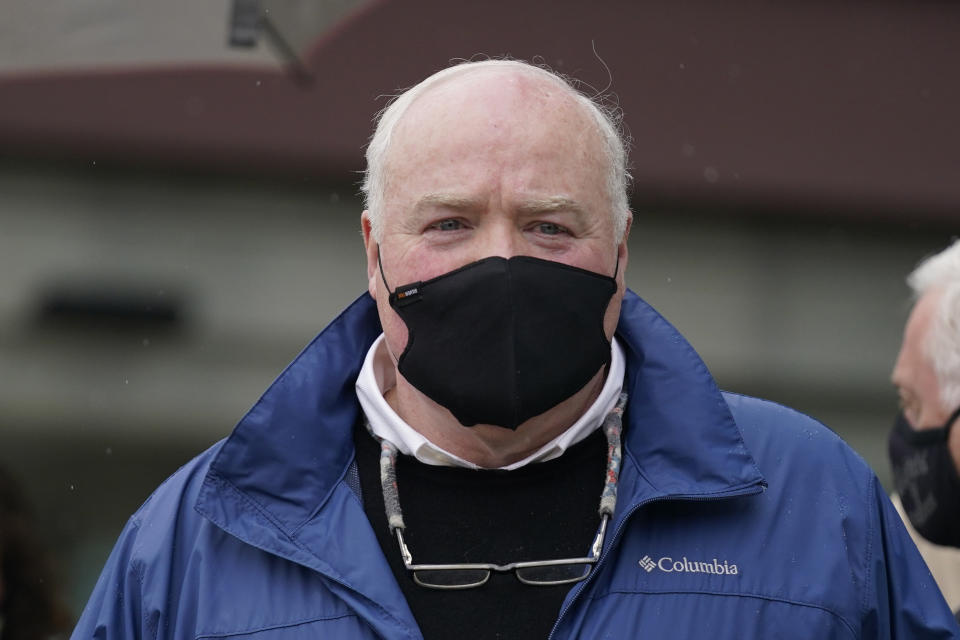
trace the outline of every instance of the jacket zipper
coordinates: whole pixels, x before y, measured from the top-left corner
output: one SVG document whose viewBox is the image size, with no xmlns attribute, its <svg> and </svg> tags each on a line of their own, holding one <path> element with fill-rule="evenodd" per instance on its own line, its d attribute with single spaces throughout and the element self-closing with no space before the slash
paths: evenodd
<svg viewBox="0 0 960 640">
<path fill-rule="evenodd" d="M 636 511 L 654 502 L 673 501 L 707 502 L 754 495 L 763 492 L 767 486 L 763 483 L 758 483 L 749 487 L 732 491 L 727 493 L 705 496 L 701 494 L 686 494 L 659 496 L 642 501 L 632 506 L 620 521 L 610 542 L 602 553 L 596 565 L 586 580 L 579 583 L 573 596 L 562 609 L 547 639 L 552 640 L 565 615 L 573 606 L 579 598 L 581 594 L 599 572 L 611 550 L 616 546 L 628 522 Z"/>
</svg>

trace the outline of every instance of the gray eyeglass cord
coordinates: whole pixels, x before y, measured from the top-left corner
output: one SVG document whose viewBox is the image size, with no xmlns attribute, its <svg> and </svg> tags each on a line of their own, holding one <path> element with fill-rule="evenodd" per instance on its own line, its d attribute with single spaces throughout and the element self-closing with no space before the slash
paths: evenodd
<svg viewBox="0 0 960 640">
<path fill-rule="evenodd" d="M 605 418 L 601 426 L 608 442 L 607 464 L 604 484 L 599 507 L 599 515 L 612 517 L 616 506 L 618 483 L 621 464 L 621 448 L 622 418 L 628 396 L 625 392 L 620 394 L 615 406 Z M 404 530 L 405 526 L 399 500 L 396 476 L 396 461 L 398 450 L 394 444 L 374 434 L 368 420 L 365 418 L 365 425 L 369 433 L 381 443 L 380 466 L 380 478 L 387 519 L 392 534 L 396 529 Z"/>
</svg>

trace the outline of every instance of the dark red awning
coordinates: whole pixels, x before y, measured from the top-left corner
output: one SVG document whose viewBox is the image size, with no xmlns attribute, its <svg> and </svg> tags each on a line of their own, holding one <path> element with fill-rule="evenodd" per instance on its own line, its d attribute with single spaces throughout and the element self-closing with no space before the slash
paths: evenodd
<svg viewBox="0 0 960 640">
<path fill-rule="evenodd" d="M 787 3 L 568 2 L 443 2 L 439 0 L 384 0 L 354 13 L 303 54 L 313 82 L 301 86 L 272 67 L 200 66 L 55 72 L 0 76 L 0 145 L 7 157 L 18 154 L 67 156 L 85 161 L 139 162 L 190 168 L 270 172 L 355 181 L 374 114 L 385 105 L 384 97 L 461 57 L 481 53 L 539 60 L 601 89 L 608 85 L 608 74 L 592 47 L 608 66 L 634 142 L 633 161 L 638 201 L 755 203 L 772 202 L 942 217 L 960 214 L 960 45 L 960 5 L 949 3 Z"/>
</svg>

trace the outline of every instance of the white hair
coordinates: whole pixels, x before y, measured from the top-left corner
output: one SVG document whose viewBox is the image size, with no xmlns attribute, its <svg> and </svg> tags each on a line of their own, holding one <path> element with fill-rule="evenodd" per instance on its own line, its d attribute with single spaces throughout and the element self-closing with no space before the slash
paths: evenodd
<svg viewBox="0 0 960 640">
<path fill-rule="evenodd" d="M 960 240 L 956 240 L 946 249 L 923 260 L 908 277 L 907 281 L 917 299 L 930 292 L 938 292 L 940 296 L 924 347 L 936 373 L 942 409 L 951 412 L 960 407 Z"/>
<path fill-rule="evenodd" d="M 407 110 L 416 99 L 434 87 L 455 77 L 480 69 L 500 68 L 517 70 L 548 79 L 565 88 L 593 119 L 602 138 L 604 159 L 607 165 L 607 187 L 612 208 L 615 236 L 618 241 L 622 240 L 630 216 L 627 194 L 630 178 L 627 168 L 628 158 L 628 140 L 622 129 L 622 113 L 617 107 L 604 104 L 600 92 L 591 99 L 577 88 L 577 83 L 542 67 L 516 60 L 493 59 L 460 63 L 435 73 L 399 95 L 378 115 L 376 129 L 365 151 L 367 163 L 362 188 L 374 239 L 379 242 L 382 238 L 384 200 L 387 183 L 386 162 L 393 132 Z"/>
</svg>

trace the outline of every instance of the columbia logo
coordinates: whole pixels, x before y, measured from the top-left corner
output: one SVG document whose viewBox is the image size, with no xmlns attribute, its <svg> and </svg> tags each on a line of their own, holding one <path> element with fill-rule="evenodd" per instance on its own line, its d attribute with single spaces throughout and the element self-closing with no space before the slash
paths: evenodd
<svg viewBox="0 0 960 640">
<path fill-rule="evenodd" d="M 691 561 L 685 556 L 678 560 L 668 556 L 662 557 L 656 561 L 646 554 L 639 562 L 640 567 L 650 574 L 655 568 L 665 573 L 705 573 L 719 575 L 740 575 L 738 566 L 727 561 L 714 558 L 709 561 Z"/>
</svg>

